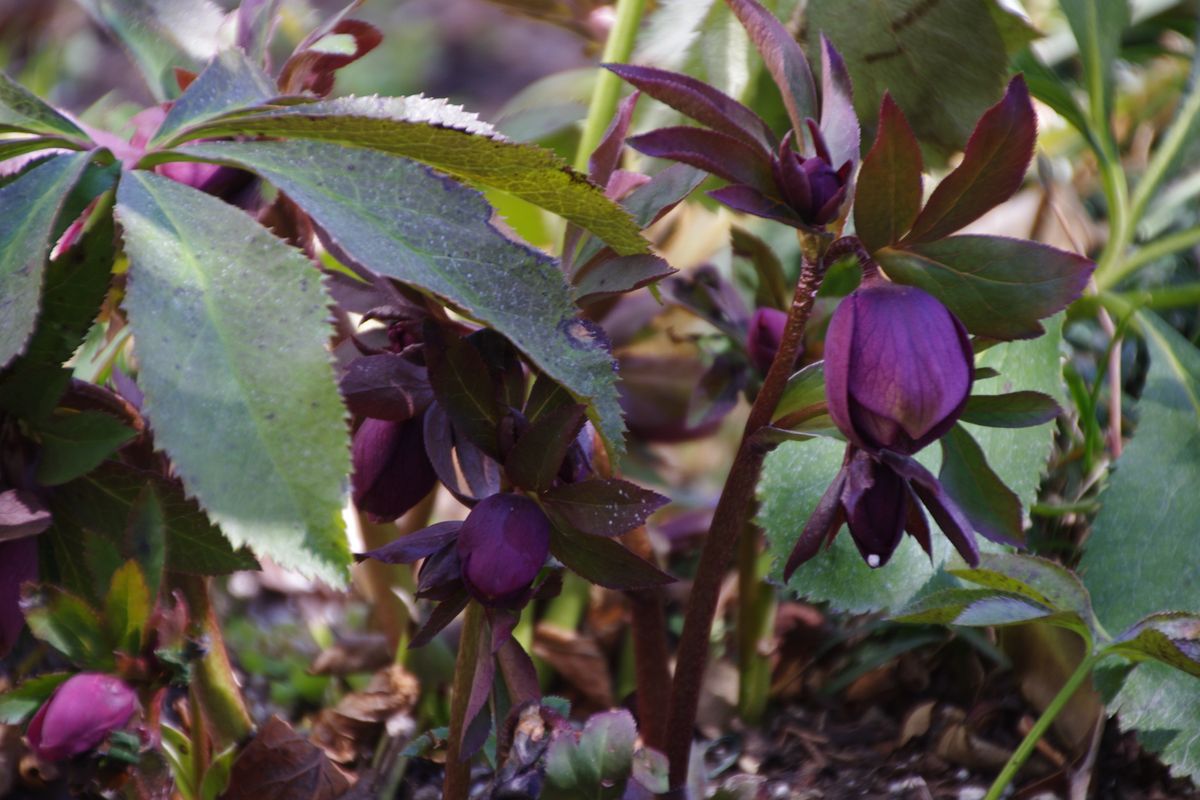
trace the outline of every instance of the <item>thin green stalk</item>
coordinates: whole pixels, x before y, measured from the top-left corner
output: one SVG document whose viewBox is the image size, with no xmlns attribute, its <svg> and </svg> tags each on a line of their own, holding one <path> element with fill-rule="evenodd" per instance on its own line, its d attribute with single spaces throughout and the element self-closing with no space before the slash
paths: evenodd
<svg viewBox="0 0 1200 800">
<path fill-rule="evenodd" d="M 608 70 L 600 69 L 592 95 L 588 113 L 578 147 L 574 164 L 576 171 L 586 172 L 591 154 L 600 141 L 616 110 L 620 92 L 621 80 Z M 631 56 L 636 36 L 646 5 L 646 0 L 617 0 L 614 25 L 608 36 L 602 56 L 602 63 L 626 63 Z"/>
<path fill-rule="evenodd" d="M 738 565 L 739 590 L 738 595 L 737 638 L 739 659 L 739 714 L 746 723 L 754 724 L 760 721 L 767 705 L 771 678 L 770 661 L 760 653 L 760 643 L 769 636 L 774 623 L 777 603 L 772 585 L 765 580 L 769 561 L 760 554 L 760 536 L 755 526 L 748 525 L 739 542 Z"/>
<path fill-rule="evenodd" d="M 1054 720 L 1089 676 L 1102 655 L 1093 655 L 1084 659 L 1044 711 L 1010 758 L 991 786 L 984 800 L 998 800 L 1035 748 Z"/>
<path fill-rule="evenodd" d="M 1155 151 L 1134 193 L 1131 208 L 1131 215 L 1135 223 L 1139 220 L 1187 141 L 1194 123 L 1200 111 L 1200 83 L 1193 83 L 1191 90 L 1185 98 L 1175 118 L 1172 122 L 1162 142 Z"/>
<path fill-rule="evenodd" d="M 1200 245 L 1200 225 L 1159 238 L 1134 252 L 1111 268 L 1102 282 L 1098 274 L 1097 284 L 1101 290 L 1111 288 L 1130 275 L 1147 265 L 1177 252 Z"/>
<path fill-rule="evenodd" d="M 482 605 L 472 600 L 467 607 L 462 628 L 452 687 L 451 711 L 443 793 L 446 800 L 468 800 L 470 785 L 470 760 L 461 758 L 461 744 L 467 727 L 465 718 L 473 683 L 483 617 Z"/>
<path fill-rule="evenodd" d="M 1109 211 L 1109 237 L 1098 260 L 1095 278 L 1098 287 L 1102 290 L 1113 285 L 1112 275 L 1116 270 L 1132 240 L 1134 223 L 1129 212 L 1128 182 L 1118 156 L 1111 146 L 1105 146 L 1103 153 L 1099 155 L 1102 183 Z"/>
<path fill-rule="evenodd" d="M 1120 297 L 1127 302 L 1138 308 L 1143 307 L 1154 309 L 1166 309 L 1192 306 L 1200 304 L 1200 283 L 1190 283 L 1171 286 L 1164 286 L 1149 290 L 1121 293 Z"/>
</svg>

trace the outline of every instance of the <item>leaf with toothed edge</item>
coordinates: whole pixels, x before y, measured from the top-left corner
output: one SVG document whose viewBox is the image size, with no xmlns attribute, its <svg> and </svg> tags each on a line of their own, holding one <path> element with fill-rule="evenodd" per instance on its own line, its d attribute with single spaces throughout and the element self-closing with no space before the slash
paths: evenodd
<svg viewBox="0 0 1200 800">
<path fill-rule="evenodd" d="M 341 516 L 350 471 L 348 430 L 327 347 L 329 303 L 318 272 L 300 252 L 285 245 L 243 212 L 188 186 L 139 170 L 124 175 L 118 193 L 117 215 L 132 265 L 126 302 L 140 366 L 139 382 L 145 394 L 145 412 L 154 429 L 156 444 L 167 452 L 189 491 L 236 546 L 246 544 L 285 567 L 343 585 L 351 559 Z"/>
<path fill-rule="evenodd" d="M 172 145 L 196 138 L 243 135 L 255 135 L 335 143 L 346 146 L 366 148 L 416 160 L 467 181 L 505 191 L 563 217 L 597 235 L 622 256 L 648 252 L 649 247 L 636 224 L 620 206 L 605 197 L 602 190 L 574 171 L 552 151 L 533 145 L 512 142 L 495 133 L 493 128 L 459 106 L 418 95 L 410 98 L 348 97 L 297 106 L 255 108 L 189 128 L 173 138 Z"/>
<path fill-rule="evenodd" d="M 777 85 L 797 136 L 805 129 L 805 121 L 810 118 L 816 119 L 818 106 L 815 83 L 807 59 L 795 39 L 775 16 L 755 0 L 727 0 L 727 3 L 741 22 L 763 59 L 767 70 Z"/>
<path fill-rule="evenodd" d="M 7 74 L 0 72 L 0 132 L 23 132 L 53 137 L 65 137 L 87 142 L 88 138 L 79 127 L 42 100 L 19 84 L 9 78 Z"/>
<path fill-rule="evenodd" d="M 283 191 L 311 216 L 330 246 L 346 260 L 430 292 L 495 329 L 582 402 L 590 403 L 589 414 L 614 454 L 623 451 L 623 421 L 617 397 L 615 368 L 601 331 L 578 318 L 563 276 L 547 256 L 508 240 L 489 224 L 490 209 L 479 194 L 408 160 L 366 150 L 316 142 L 215 143 L 189 146 L 187 152 L 254 171 Z"/>
<path fill-rule="evenodd" d="M 889 94 L 884 93 L 875 142 L 863 161 L 856 186 L 853 213 L 857 233 L 868 250 L 872 252 L 899 241 L 911 226 L 920 210 L 922 198 L 922 161 L 920 147 L 902 111 Z"/>
<path fill-rule="evenodd" d="M 832 164 L 836 169 L 848 161 L 857 163 L 861 154 L 861 129 L 853 104 L 853 93 L 851 81 L 844 61 L 831 42 L 821 34 L 822 93 L 820 129 L 832 156 Z"/>
</svg>

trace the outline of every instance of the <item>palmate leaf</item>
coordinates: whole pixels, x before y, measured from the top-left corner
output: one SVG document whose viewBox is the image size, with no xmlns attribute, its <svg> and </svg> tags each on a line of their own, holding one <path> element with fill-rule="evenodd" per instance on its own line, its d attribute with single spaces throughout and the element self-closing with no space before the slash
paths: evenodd
<svg viewBox="0 0 1200 800">
<path fill-rule="evenodd" d="M 1200 512 L 1200 378 L 1200 351 L 1152 313 L 1139 312 L 1138 320 L 1151 357 L 1145 388 L 1138 405 L 1139 419 L 1134 436 L 1115 465 L 1080 566 L 1098 616 L 1111 630 L 1134 624 L 1140 617 L 1162 609 L 1200 612 L 1200 537 L 1196 537 L 1196 521 Z M 1124 727 L 1145 731 L 1141 740 L 1178 771 L 1194 778 L 1200 776 L 1200 692 L 1195 678 L 1156 664 L 1145 664 L 1135 669 L 1111 705 Z"/>
<path fill-rule="evenodd" d="M 56 221 L 71 189 L 78 180 L 91 157 L 88 152 L 51 157 L 14 181 L 0 188 L 0 366 L 4 366 L 23 350 L 36 322 L 44 263 L 52 245 L 51 238 Z"/>
<path fill-rule="evenodd" d="M 648 246 L 635 222 L 621 207 L 604 196 L 602 190 L 577 173 L 551 151 L 536 146 L 507 141 L 474 115 L 440 100 L 417 96 L 392 98 L 350 97 L 297 106 L 254 109 L 186 129 L 172 140 L 176 144 L 190 139 L 239 134 L 313 140 L 373 149 L 419 161 L 469 182 L 506 191 L 578 224 L 606 242 L 620 255 L 648 252 Z"/>
<path fill-rule="evenodd" d="M 185 485 L 235 545 L 247 545 L 285 566 L 341 585 L 350 559 L 341 513 L 350 466 L 348 432 L 326 344 L 329 335 L 327 301 L 318 272 L 304 256 L 283 244 L 246 214 L 190 187 L 139 170 L 125 175 L 118 191 L 117 215 L 132 264 L 126 302 L 140 366 L 139 379 L 156 442 L 170 456 Z"/>
<path fill-rule="evenodd" d="M 550 259 L 505 238 L 489 224 L 489 209 L 481 195 L 408 160 L 368 150 L 316 141 L 193 144 L 180 152 L 249 169 L 274 184 L 310 215 L 334 249 L 351 262 L 433 293 L 504 335 L 543 371 L 593 408 L 588 412 L 611 447 L 622 450 L 623 424 L 617 396 L 612 358 L 594 330 L 577 318 L 567 284 Z"/>
</svg>

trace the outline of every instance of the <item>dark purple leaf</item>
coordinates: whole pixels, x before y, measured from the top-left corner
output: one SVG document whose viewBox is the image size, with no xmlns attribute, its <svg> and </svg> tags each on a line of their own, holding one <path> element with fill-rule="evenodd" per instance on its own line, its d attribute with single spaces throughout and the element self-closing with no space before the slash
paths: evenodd
<svg viewBox="0 0 1200 800">
<path fill-rule="evenodd" d="M 675 579 L 648 561 L 641 558 L 616 541 L 593 535 L 567 533 L 554 529 L 551 536 L 551 553 L 560 561 L 577 574 L 593 583 L 612 589 L 621 590 L 645 589 L 672 583 Z"/>
<path fill-rule="evenodd" d="M 309 37 L 283 65 L 279 78 L 279 86 L 285 94 L 297 94 L 308 92 L 323 96 L 328 94 L 333 88 L 336 71 L 358 60 L 379 45 L 382 40 L 382 33 L 372 25 L 363 21 L 343 19 L 314 37 Z M 349 35 L 356 41 L 354 53 L 340 53 L 318 50 L 311 47 L 328 35 Z"/>
<path fill-rule="evenodd" d="M 461 566 L 458 556 L 456 542 L 451 541 L 427 558 L 421 565 L 415 597 L 436 600 L 449 599 L 465 588 L 461 578 Z"/>
<path fill-rule="evenodd" d="M 0 657 L 6 656 L 26 623 L 20 606 L 21 584 L 36 580 L 38 576 L 38 543 L 36 538 L 26 537 L 21 539 L 0 541 Z"/>
<path fill-rule="evenodd" d="M 487 738 L 486 732 L 482 737 L 472 736 L 472 723 L 484 708 L 491 692 L 495 674 L 495 661 L 489 641 L 489 634 L 486 626 L 481 625 L 478 632 L 479 640 L 476 646 L 476 659 L 471 689 L 464 718 L 464 733 L 460 757 L 464 761 L 478 750 Z"/>
<path fill-rule="evenodd" d="M 541 690 L 536 669 L 530 657 L 516 640 L 510 634 L 502 644 L 497 652 L 496 659 L 507 686 L 511 702 L 514 707 L 527 702 L 533 702 L 541 699 Z"/>
<path fill-rule="evenodd" d="M 0 493 L 0 542 L 28 537 L 45 531 L 51 524 L 51 513 L 34 493 L 19 489 L 9 489 Z"/>
<path fill-rule="evenodd" d="M 640 93 L 636 91 L 621 102 L 613 119 L 597 147 L 590 156 L 588 176 L 593 182 L 602 187 L 607 187 L 612 174 L 620 165 L 621 153 L 635 107 Z"/>
<path fill-rule="evenodd" d="M 574 404 L 574 399 L 560 384 L 544 374 L 539 374 L 534 382 L 524 408 L 525 417 L 530 424 L 535 423 L 543 415 L 564 405 Z"/>
<path fill-rule="evenodd" d="M 803 220 L 787 204 L 767 196 L 751 187 L 742 185 L 731 185 L 706 193 L 712 198 L 734 210 L 747 214 L 773 220 L 796 228 L 805 227 Z"/>
<path fill-rule="evenodd" d="M 808 118 L 816 119 L 818 106 L 815 85 L 809 65 L 798 43 L 775 16 L 754 0 L 727 0 L 728 4 L 739 19 L 763 58 L 766 67 L 779 89 L 793 126 L 798 136 Z"/>
<path fill-rule="evenodd" d="M 424 414 L 424 441 L 427 454 L 438 478 L 453 495 L 467 503 L 492 495 L 500 490 L 501 472 L 499 463 L 483 452 L 457 430 L 439 404 L 434 402 Z"/>
<path fill-rule="evenodd" d="M 278 717 L 273 716 L 259 729 L 257 734 L 239 754 L 233 764 L 230 775 L 229 790 L 221 796 L 226 800 L 335 800 L 350 788 L 350 782 L 321 749 L 299 734 Z"/>
<path fill-rule="evenodd" d="M 731 353 L 724 353 L 717 356 L 710 367 L 704 372 L 691 397 L 687 409 L 686 424 L 692 428 L 701 428 L 724 418 L 736 405 L 739 394 L 748 381 L 748 370 L 742 358 Z"/>
<path fill-rule="evenodd" d="M 383 353 L 355 359 L 349 366 L 340 383 L 341 390 L 349 410 L 356 415 L 399 422 L 412 418 L 424 411 L 433 397 L 426 368 L 396 353 Z"/>
<path fill-rule="evenodd" d="M 488 364 L 474 345 L 465 340 L 441 331 L 433 325 L 427 325 L 425 337 L 427 363 L 431 385 L 440 406 L 453 421 L 457 429 L 467 436 L 474 445 L 493 457 L 499 455 L 498 434 L 501 412 L 496 401 L 496 388 Z"/>
<path fill-rule="evenodd" d="M 822 90 L 820 128 L 830 151 L 833 166 L 839 167 L 846 162 L 857 162 L 860 156 L 861 138 L 860 126 L 853 104 L 853 92 L 850 78 L 844 61 L 831 42 L 822 34 L 820 38 L 822 49 Z"/>
<path fill-rule="evenodd" d="M 515 485 L 528 490 L 541 491 L 551 487 L 567 453 L 586 421 L 586 407 L 578 404 L 561 406 L 541 416 L 520 436 L 505 462 L 505 469 L 509 478 Z"/>
<path fill-rule="evenodd" d="M 426 558 L 455 539 L 462 521 L 449 521 L 436 524 L 403 536 L 379 548 L 355 556 L 357 560 L 372 559 L 391 564 L 412 563 L 422 558 Z"/>
<path fill-rule="evenodd" d="M 764 192 L 772 191 L 775 183 L 772 175 L 770 158 L 761 151 L 725 134 L 694 127 L 671 127 L 654 130 L 629 139 L 628 144 L 640 153 L 648 156 L 673 160 L 702 169 L 735 184 L 745 184 Z"/>
<path fill-rule="evenodd" d="M 1035 337 L 1043 331 L 1038 321 L 1064 308 L 1080 296 L 1095 265 L 1087 259 L 1043 244 L 1009 238 L 977 235 L 960 235 L 933 242 L 881 249 L 875 256 L 887 275 L 898 282 L 916 286 L 932 294 L 950 309 L 972 334 L 1003 340 Z"/>
<path fill-rule="evenodd" d="M 1036 117 L 1024 79 L 1019 74 L 1010 82 L 1004 98 L 985 112 L 977 124 L 966 146 L 962 162 L 936 188 L 913 225 L 906 242 L 931 242 L 942 238 L 967 225 L 1013 195 L 1021 185 L 1034 153 L 1037 132 Z"/>
<path fill-rule="evenodd" d="M 604 64 L 605 67 L 643 92 L 700 123 L 770 153 L 775 148 L 775 137 L 762 119 L 747 107 L 716 89 L 692 77 L 654 68 L 620 64 Z"/>
<path fill-rule="evenodd" d="M 641 227 L 645 228 L 659 219 L 694 191 L 708 176 L 703 172 L 684 164 L 673 164 L 655 175 L 645 184 L 639 187 L 623 200 L 621 204 L 634 218 Z"/>
<path fill-rule="evenodd" d="M 1040 425 L 1052 420 L 1063 412 L 1054 399 L 1042 393 L 1033 391 L 1020 391 L 1011 393 L 995 395 L 974 395 L 969 399 L 961 417 L 962 421 L 988 427 L 1007 428 L 1019 428 Z"/>
<path fill-rule="evenodd" d="M 617 479 L 595 479 L 577 483 L 563 485 L 542 493 L 540 498 L 547 509 L 560 516 L 575 530 L 594 535 L 607 537 L 618 536 L 644 523 L 651 514 L 671 501 L 667 498 L 629 482 Z"/>
<path fill-rule="evenodd" d="M 864 159 L 857 181 L 854 208 L 855 228 L 864 245 L 872 252 L 900 240 L 916 218 L 922 202 L 922 161 L 920 147 L 902 111 L 889 94 L 884 93 L 875 143 Z"/>
<path fill-rule="evenodd" d="M 663 258 L 653 255 L 635 255 L 618 257 L 593 263 L 572 278 L 577 304 L 583 307 L 595 302 L 629 292 L 670 276 L 676 272 Z"/>
<path fill-rule="evenodd" d="M 988 465 L 982 449 L 961 425 L 956 425 L 940 440 L 943 458 L 938 481 L 971 523 L 975 530 L 990 540 L 1003 544 L 1019 546 L 1024 542 L 1020 501 Z"/>
<path fill-rule="evenodd" d="M 665 286 L 669 298 L 721 330 L 735 340 L 744 341 L 750 314 L 740 294 L 730 281 L 711 265 L 705 265 L 697 269 L 671 279 Z"/>
<path fill-rule="evenodd" d="M 525 374 L 519 352 L 506 337 L 491 328 L 484 328 L 470 334 L 466 339 L 479 352 L 489 369 L 496 392 L 496 400 L 502 407 L 520 408 L 525 398 Z"/>
<path fill-rule="evenodd" d="M 834 479 L 824 493 L 806 524 L 786 564 L 784 572 L 784 581 L 790 581 L 792 575 L 799 567 L 817 554 L 822 544 L 831 542 L 846 519 L 842 504 L 842 494 L 846 483 L 847 471 L 844 467 L 839 470 Z"/>
<path fill-rule="evenodd" d="M 458 594 L 442 601 L 434 608 L 419 630 L 415 633 L 409 647 L 414 648 L 423 646 L 428 643 L 457 617 L 466 607 L 470 599 L 470 595 L 463 588 Z"/>
</svg>

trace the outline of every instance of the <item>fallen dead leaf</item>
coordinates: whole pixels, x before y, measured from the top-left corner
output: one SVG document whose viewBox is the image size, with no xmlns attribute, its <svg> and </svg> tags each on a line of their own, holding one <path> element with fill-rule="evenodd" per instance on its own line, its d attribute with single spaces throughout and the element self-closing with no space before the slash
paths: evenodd
<svg viewBox="0 0 1200 800">
<path fill-rule="evenodd" d="M 233 763 L 228 791 L 221 800 L 333 800 L 343 794 L 350 786 L 349 778 L 325 755 L 323 750 L 298 734 L 283 720 L 273 716 L 260 729 L 256 736 Z"/>
</svg>

